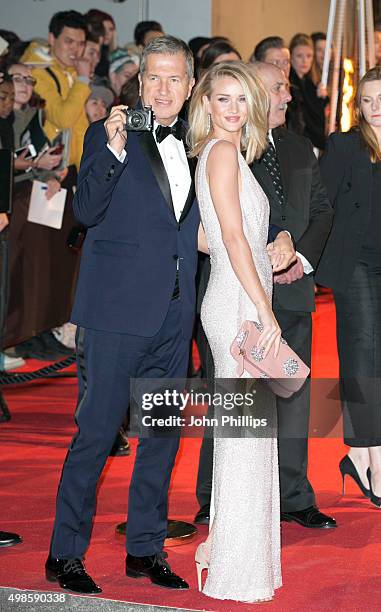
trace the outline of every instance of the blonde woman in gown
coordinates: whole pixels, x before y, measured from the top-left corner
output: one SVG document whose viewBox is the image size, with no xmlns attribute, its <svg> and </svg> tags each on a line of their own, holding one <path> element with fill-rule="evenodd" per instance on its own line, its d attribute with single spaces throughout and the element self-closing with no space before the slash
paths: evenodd
<svg viewBox="0 0 381 612">
<path fill-rule="evenodd" d="M 280 340 L 280 330 L 271 309 L 272 285 L 272 268 L 266 248 L 269 218 L 268 200 L 247 166 L 255 157 L 259 157 L 266 146 L 267 124 L 267 97 L 261 85 L 241 62 L 215 64 L 200 80 L 193 94 L 189 113 L 191 154 L 199 156 L 196 179 L 196 186 L 202 223 L 199 238 L 208 248 L 211 261 L 211 273 L 201 312 L 202 323 L 213 354 L 216 378 L 236 378 L 237 365 L 228 350 L 244 319 L 260 321 L 264 327 L 262 342 L 266 351 L 277 352 Z M 214 442 L 213 492 L 213 521 L 207 541 L 197 548 L 196 557 L 199 576 L 203 568 L 209 569 L 203 593 L 213 598 L 250 602 L 269 601 L 281 584 L 279 483 L 276 433 L 271 437 L 254 437 L 249 434 L 233 438 L 220 437 L 217 432 Z M 275 398 L 269 394 L 266 408 L 270 418 L 275 416 Z M 245 150 L 246 158 L 240 153 Z"/>
</svg>

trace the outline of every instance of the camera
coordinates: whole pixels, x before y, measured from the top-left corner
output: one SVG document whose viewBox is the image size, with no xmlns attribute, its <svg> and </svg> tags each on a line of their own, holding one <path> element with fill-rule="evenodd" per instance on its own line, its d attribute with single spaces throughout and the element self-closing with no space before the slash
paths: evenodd
<svg viewBox="0 0 381 612">
<path fill-rule="evenodd" d="M 136 110 L 132 109 L 124 110 L 126 116 L 125 131 L 153 131 L 153 126 L 154 114 L 151 106 L 144 106 L 142 110 Z"/>
</svg>

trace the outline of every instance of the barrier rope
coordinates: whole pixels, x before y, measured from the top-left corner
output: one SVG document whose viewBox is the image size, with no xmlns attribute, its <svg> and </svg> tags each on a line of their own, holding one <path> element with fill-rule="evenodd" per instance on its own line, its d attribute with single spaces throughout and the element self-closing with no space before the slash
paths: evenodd
<svg viewBox="0 0 381 612">
<path fill-rule="evenodd" d="M 76 356 L 72 355 L 67 358 L 66 359 L 44 367 L 32 372 L 20 373 L 14 373 L 0 372 L 0 385 L 5 385 L 25 383 L 42 378 L 47 377 L 57 372 L 70 366 L 76 362 Z"/>
</svg>

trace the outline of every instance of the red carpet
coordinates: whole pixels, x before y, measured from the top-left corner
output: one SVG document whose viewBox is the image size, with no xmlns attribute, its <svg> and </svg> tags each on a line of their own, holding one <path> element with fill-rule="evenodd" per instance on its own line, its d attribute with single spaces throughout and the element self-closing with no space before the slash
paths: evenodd
<svg viewBox="0 0 381 612">
<path fill-rule="evenodd" d="M 337 518 L 340 527 L 335 530 L 313 532 L 289 523 L 282 527 L 284 587 L 278 591 L 274 601 L 265 605 L 265 609 L 278 612 L 335 610 L 345 612 L 380 609 L 381 593 L 381 571 L 379 562 L 381 534 L 381 513 L 361 497 L 354 484 L 349 485 L 346 497 L 342 499 L 338 463 L 344 452 L 342 441 L 335 439 L 312 439 L 310 445 L 310 477 L 316 491 L 320 507 Z M 56 489 L 69 440 L 74 430 L 72 416 L 75 407 L 76 379 L 60 379 L 6 388 L 5 393 L 13 418 L 9 423 L 0 425 L 1 447 L 1 486 L 0 524 L 2 529 L 14 530 L 23 536 L 24 543 L 13 548 L 0 550 L 0 585 L 44 591 L 55 589 L 44 578 L 43 567 L 48 548 L 53 518 Z M 249 605 L 211 600 L 197 592 L 193 558 L 195 547 L 206 536 L 206 526 L 199 529 L 199 539 L 187 545 L 169 549 L 169 559 L 174 569 L 191 584 L 190 591 L 177 593 L 153 587 L 144 579 L 137 581 L 123 577 L 124 545 L 123 539 L 114 535 L 114 526 L 125 518 L 128 484 L 134 457 L 109 459 L 99 490 L 98 509 L 91 545 L 87 555 L 87 568 L 104 589 L 102 595 L 106 598 L 211 611 L 240 611 L 249 609 Z M 170 500 L 170 517 L 191 521 L 198 507 L 194 495 L 200 439 L 185 439 L 182 443 L 172 484 Z M 314 377 L 333 377 L 337 375 L 333 306 L 328 297 L 319 298 L 318 310 L 314 320 Z M 41 362 L 30 362 L 28 366 L 40 367 Z"/>
</svg>

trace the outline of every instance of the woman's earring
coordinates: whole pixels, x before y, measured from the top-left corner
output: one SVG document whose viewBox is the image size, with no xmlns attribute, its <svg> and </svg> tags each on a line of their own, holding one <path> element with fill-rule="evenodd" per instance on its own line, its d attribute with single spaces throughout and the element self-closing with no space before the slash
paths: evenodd
<svg viewBox="0 0 381 612">
<path fill-rule="evenodd" d="M 209 133 L 211 131 L 212 123 L 211 119 L 211 115 L 209 112 L 207 122 L 207 132 Z"/>
</svg>

